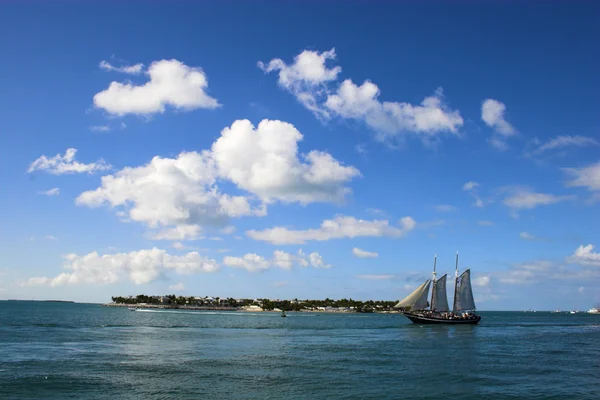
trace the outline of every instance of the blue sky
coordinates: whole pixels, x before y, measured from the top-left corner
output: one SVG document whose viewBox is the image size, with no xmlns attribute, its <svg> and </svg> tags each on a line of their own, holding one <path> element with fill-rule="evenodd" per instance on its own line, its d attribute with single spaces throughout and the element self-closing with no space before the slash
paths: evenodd
<svg viewBox="0 0 600 400">
<path fill-rule="evenodd" d="M 400 299 L 430 274 L 433 255 L 438 253 L 438 271 L 452 273 L 455 251 L 461 251 L 461 268 L 472 267 L 476 301 L 479 309 L 586 309 L 600 302 L 600 236 L 598 230 L 600 191 L 599 61 L 597 3 L 428 2 L 337 3 L 297 2 L 137 3 L 96 2 L 54 3 L 5 3 L 0 19 L 3 89 L 0 93 L 0 179 L 4 187 L 0 210 L 0 298 L 54 298 L 102 302 L 114 295 L 145 293 L 244 297 Z"/>
</svg>

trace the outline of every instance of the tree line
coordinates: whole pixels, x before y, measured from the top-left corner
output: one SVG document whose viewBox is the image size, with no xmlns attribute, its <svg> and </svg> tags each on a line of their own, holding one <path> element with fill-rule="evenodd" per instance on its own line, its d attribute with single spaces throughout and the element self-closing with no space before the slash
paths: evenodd
<svg viewBox="0 0 600 400">
<path fill-rule="evenodd" d="M 363 312 L 368 312 L 376 310 L 392 310 L 397 301 L 370 300 L 364 301 L 342 298 L 344 299 L 335 300 L 327 298 L 323 300 L 296 300 L 247 299 L 221 298 L 217 297 L 213 299 L 179 296 L 173 294 L 165 296 L 150 296 L 141 294 L 134 297 L 126 297 L 118 296 L 112 297 L 112 302 L 123 304 L 150 304 L 154 305 L 165 304 L 165 299 L 168 299 L 167 304 L 179 306 L 195 306 L 210 305 L 216 307 L 220 306 L 235 307 L 239 307 L 253 305 L 259 306 L 265 310 L 272 310 L 276 308 L 281 310 L 290 311 L 312 310 L 320 307 L 345 308 Z"/>
</svg>

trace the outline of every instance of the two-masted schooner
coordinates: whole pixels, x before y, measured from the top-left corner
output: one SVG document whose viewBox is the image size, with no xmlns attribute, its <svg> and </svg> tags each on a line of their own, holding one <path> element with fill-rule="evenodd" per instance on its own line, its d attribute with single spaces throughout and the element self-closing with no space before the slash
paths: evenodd
<svg viewBox="0 0 600 400">
<path fill-rule="evenodd" d="M 475 306 L 470 277 L 470 269 L 465 270 L 459 277 L 458 270 L 458 252 L 456 258 L 455 281 L 453 309 L 450 311 L 447 298 L 446 287 L 447 274 L 436 280 L 436 266 L 437 256 L 434 257 L 434 265 L 432 278 L 428 279 L 421 285 L 405 298 L 393 307 L 402 309 L 402 314 L 415 323 L 428 324 L 477 324 L 481 320 L 481 316 L 475 314 L 476 307 Z M 431 298 L 431 303 L 428 302 L 428 296 L 429 288 L 433 282 Z"/>
</svg>

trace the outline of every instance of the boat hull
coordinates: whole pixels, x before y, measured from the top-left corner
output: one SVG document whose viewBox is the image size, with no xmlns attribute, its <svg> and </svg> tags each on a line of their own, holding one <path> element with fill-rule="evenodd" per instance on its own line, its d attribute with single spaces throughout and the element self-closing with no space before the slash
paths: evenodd
<svg viewBox="0 0 600 400">
<path fill-rule="evenodd" d="M 404 312 L 403 315 L 410 319 L 413 323 L 422 324 L 441 324 L 450 325 L 448 324 L 457 325 L 474 325 L 479 323 L 482 318 L 479 316 L 475 316 L 475 318 L 469 319 L 460 319 L 458 318 L 454 319 L 450 319 L 433 316 L 428 316 L 416 314 L 408 313 Z"/>
</svg>

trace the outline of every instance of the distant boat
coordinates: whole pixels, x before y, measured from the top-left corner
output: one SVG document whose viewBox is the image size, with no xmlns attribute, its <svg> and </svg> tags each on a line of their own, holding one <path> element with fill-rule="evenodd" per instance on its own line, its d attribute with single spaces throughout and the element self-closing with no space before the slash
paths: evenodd
<svg viewBox="0 0 600 400">
<path fill-rule="evenodd" d="M 285 314 L 285 310 L 283 310 L 281 314 L 281 317 L 287 317 L 286 312 Z"/>
<path fill-rule="evenodd" d="M 136 308 L 132 307 L 127 308 L 131 311 L 136 311 Z"/>
<path fill-rule="evenodd" d="M 556 310 L 551 311 L 551 313 L 559 313 L 562 311 L 560 309 L 556 309 Z"/>
<path fill-rule="evenodd" d="M 573 306 L 573 308 L 570 312 L 570 314 L 575 314 L 579 311 L 575 310 L 575 307 Z"/>
<path fill-rule="evenodd" d="M 454 299 L 452 312 L 450 312 L 447 298 L 446 287 L 446 274 L 439 279 L 436 279 L 436 264 L 437 256 L 434 257 L 434 266 L 432 278 L 427 280 L 404 299 L 393 307 L 402 309 L 402 314 L 408 318 L 414 323 L 431 324 L 477 324 L 482 318 L 474 313 L 476 309 L 473 296 L 470 275 L 470 269 L 465 270 L 459 277 L 458 270 L 458 252 L 456 258 L 455 282 Z M 431 304 L 427 301 L 429 289 L 433 281 L 433 287 L 431 297 Z"/>
<path fill-rule="evenodd" d="M 597 308 L 596 307 L 589 309 L 587 312 L 587 313 L 592 314 L 600 314 L 600 310 Z"/>
</svg>

